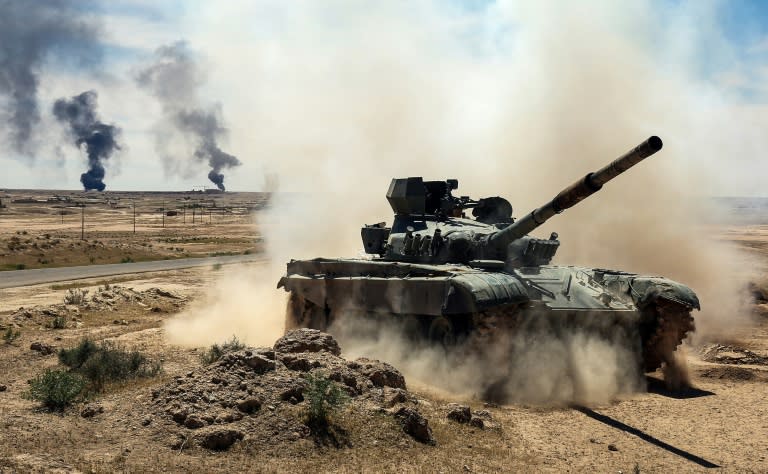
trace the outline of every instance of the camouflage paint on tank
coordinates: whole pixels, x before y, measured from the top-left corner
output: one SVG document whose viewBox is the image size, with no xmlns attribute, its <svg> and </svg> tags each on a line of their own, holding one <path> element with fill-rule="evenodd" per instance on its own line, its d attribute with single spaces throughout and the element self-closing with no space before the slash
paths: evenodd
<svg viewBox="0 0 768 474">
<path fill-rule="evenodd" d="M 452 193 L 458 186 L 458 180 L 425 181 L 420 177 L 393 179 L 386 196 L 395 214 L 391 227 L 382 222 L 361 228 L 363 246 L 370 259 L 322 259 L 291 261 L 279 285 L 322 315 L 320 326 L 330 324 L 336 311 L 352 310 L 358 313 L 439 318 L 442 325 L 454 323 L 471 331 L 473 315 L 508 306 L 510 317 L 533 308 L 574 318 L 611 318 L 635 321 L 646 344 L 676 345 L 693 326 L 689 311 L 701 308 L 696 293 L 684 285 L 659 276 L 645 276 L 621 271 L 549 265 L 561 243 L 554 232 L 546 240 L 527 235 L 552 217 L 575 205 L 601 189 L 603 185 L 662 148 L 662 141 L 655 135 L 597 171 L 588 174 L 563 190 L 547 203 L 516 220 L 512 218 L 512 207 L 505 198 L 495 197 L 473 200 L 466 196 L 456 197 Z M 662 356 L 646 358 L 646 367 L 671 357 L 667 346 Z M 472 219 L 465 211 L 472 209 Z"/>
</svg>

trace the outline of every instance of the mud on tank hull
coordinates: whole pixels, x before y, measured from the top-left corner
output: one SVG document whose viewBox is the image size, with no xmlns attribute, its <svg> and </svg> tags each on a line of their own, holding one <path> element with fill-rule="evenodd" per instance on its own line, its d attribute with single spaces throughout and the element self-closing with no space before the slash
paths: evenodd
<svg viewBox="0 0 768 474">
<path fill-rule="evenodd" d="M 691 310 L 700 308 L 698 298 L 690 288 L 667 279 L 610 270 L 548 265 L 526 268 L 507 269 L 476 265 L 435 265 L 359 259 L 320 259 L 291 261 L 278 285 L 290 293 L 286 326 L 327 330 L 340 315 L 366 316 L 401 324 L 408 336 L 418 336 L 448 346 L 460 341 L 471 340 L 485 344 L 502 334 L 532 325 L 545 324 L 559 332 L 568 332 L 577 329 L 608 334 L 620 328 L 641 351 L 645 371 L 657 370 L 663 363 L 674 364 L 674 350 L 694 328 Z"/>
</svg>

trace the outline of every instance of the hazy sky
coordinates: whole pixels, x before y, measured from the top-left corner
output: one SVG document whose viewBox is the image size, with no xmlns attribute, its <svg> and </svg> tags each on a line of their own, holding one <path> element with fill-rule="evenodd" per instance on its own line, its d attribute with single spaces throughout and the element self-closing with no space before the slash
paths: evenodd
<svg viewBox="0 0 768 474">
<path fill-rule="evenodd" d="M 514 142 L 549 139 L 545 133 L 531 137 L 524 131 L 539 127 L 558 141 L 573 117 L 563 118 L 561 105 L 579 92 L 584 76 L 593 71 L 590 105 L 572 113 L 584 116 L 582 132 L 593 136 L 616 134 L 627 147 L 655 132 L 671 145 L 668 158 L 678 164 L 681 180 L 694 179 L 701 167 L 709 177 L 700 190 L 702 194 L 767 195 L 768 106 L 768 1 L 636 1 L 554 2 L 462 0 L 387 1 L 302 0 L 112 0 L 74 3 L 83 20 L 100 26 L 98 65 L 68 60 L 66 46 L 47 52 L 40 63 L 39 103 L 42 122 L 34 131 L 38 145 L 34 153 L 19 154 L 0 133 L 0 188 L 36 188 L 79 189 L 86 156 L 69 142 L 51 113 L 53 101 L 92 89 L 99 93 L 99 118 L 122 128 L 122 150 L 106 164 L 107 190 L 181 190 L 201 185 L 214 186 L 206 178 L 208 167 L 187 158 L 189 148 L 178 142 L 175 166 L 163 162 L 156 151 L 158 132 L 163 130 L 163 109 L 156 99 L 136 85 L 135 75 L 152 60 L 155 49 L 183 39 L 203 70 L 198 101 L 217 110 L 229 132 L 219 145 L 242 161 L 242 167 L 224 171 L 229 190 L 262 190 L 266 176 L 277 176 L 284 190 L 310 189 L 320 180 L 333 180 L 338 171 L 381 174 L 382 192 L 391 174 L 480 179 L 515 167 Z M 633 127 L 613 130 L 613 116 L 635 116 Z M 637 111 L 638 94 L 648 94 L 649 107 Z M 17 2 L 36 8 L 33 2 L 0 0 L 0 11 Z M 374 149 L 387 163 L 365 161 Z M 418 164 L 425 154 L 432 154 L 427 168 Z M 646 89 L 626 86 L 641 79 Z M 507 146 L 494 145 L 502 134 Z"/>
</svg>

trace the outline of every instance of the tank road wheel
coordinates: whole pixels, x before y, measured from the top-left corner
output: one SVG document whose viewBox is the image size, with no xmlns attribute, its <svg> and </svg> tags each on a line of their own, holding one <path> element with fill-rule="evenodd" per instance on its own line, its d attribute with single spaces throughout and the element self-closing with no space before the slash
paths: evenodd
<svg viewBox="0 0 768 474">
<path fill-rule="evenodd" d="M 300 328 L 308 328 L 326 331 L 328 324 L 328 313 L 325 308 L 319 306 L 307 300 L 296 293 L 291 292 L 288 301 L 286 310 L 285 331 Z"/>
<path fill-rule="evenodd" d="M 401 333 L 406 339 L 408 341 L 412 343 L 419 343 L 423 341 L 424 337 L 424 325 L 418 316 L 409 314 L 402 316 L 401 329 Z"/>
<path fill-rule="evenodd" d="M 428 332 L 428 341 L 441 345 L 443 348 L 448 349 L 456 345 L 457 337 L 454 326 L 449 319 L 442 316 L 438 316 L 432 320 Z"/>
<path fill-rule="evenodd" d="M 647 372 L 655 371 L 664 364 L 669 367 L 676 365 L 674 352 L 686 337 L 688 332 L 695 330 L 693 318 L 690 314 L 690 308 L 670 301 L 660 300 L 648 310 L 655 313 L 655 328 L 644 343 L 644 365 Z"/>
</svg>

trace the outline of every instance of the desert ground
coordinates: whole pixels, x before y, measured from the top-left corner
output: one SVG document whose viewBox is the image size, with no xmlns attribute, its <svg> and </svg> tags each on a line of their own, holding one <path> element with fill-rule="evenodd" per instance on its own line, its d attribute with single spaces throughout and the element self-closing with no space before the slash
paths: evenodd
<svg viewBox="0 0 768 474">
<path fill-rule="evenodd" d="M 709 340 L 684 347 L 693 387 L 679 391 L 667 391 L 659 372 L 647 376 L 647 391 L 628 395 L 601 406 L 557 406 L 498 405 L 446 392 L 379 361 L 346 361 L 343 345 L 339 356 L 313 350 L 310 343 L 282 339 L 273 349 L 247 349 L 206 364 L 207 347 L 181 347 L 167 343 L 163 324 L 196 302 L 228 268 L 220 266 L 72 281 L 0 290 L 0 332 L 18 335 L 0 342 L 0 472 L 463 472 L 768 472 L 768 315 L 768 275 L 754 275 L 750 293 L 754 322 L 720 340 Z M 7 191 L 0 194 L 4 207 L 0 211 L 0 267 L 7 269 L 106 263 L 261 251 L 260 238 L 250 216 L 266 204 L 264 195 L 240 194 L 59 193 L 46 191 Z M 62 368 L 56 352 L 76 346 L 85 337 L 139 351 L 163 368 L 153 375 L 109 384 L 59 412 L 43 409 L 39 402 L 26 398 L 30 380 L 48 368 Z M 307 404 L 296 383 L 314 367 L 328 367 L 347 388 L 352 400 L 333 415 L 329 429 L 315 432 L 303 422 Z M 768 219 L 719 225 L 715 237 L 746 249 L 760 264 L 768 266 Z M 416 411 L 432 430 L 430 440 L 421 432 L 405 433 Z M 85 240 L 81 240 L 81 203 L 86 202 Z M 138 205 L 137 232 L 133 234 L 133 201 Z M 89 290 L 80 301 L 73 301 L 71 294 Z M 168 217 L 168 209 L 182 212 Z M 336 344 L 323 339 L 324 348 Z"/>
<path fill-rule="evenodd" d="M 91 193 L 68 191 L 0 190 L 0 271 L 65 266 L 115 263 L 250 253 L 259 251 L 261 239 L 253 230 L 252 213 L 266 205 L 268 197 L 265 193 L 147 192 L 115 192 Z"/>
</svg>

